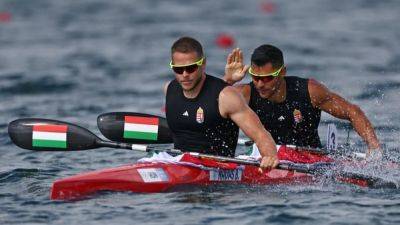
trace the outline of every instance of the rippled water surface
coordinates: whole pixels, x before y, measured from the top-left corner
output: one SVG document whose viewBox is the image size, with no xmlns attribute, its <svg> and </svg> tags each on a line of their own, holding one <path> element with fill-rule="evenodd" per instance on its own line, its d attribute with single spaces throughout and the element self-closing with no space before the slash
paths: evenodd
<svg viewBox="0 0 400 225">
<path fill-rule="evenodd" d="M 168 67 L 170 44 L 182 35 L 194 36 L 203 43 L 207 56 L 207 72 L 221 77 L 229 49 L 219 48 L 214 41 L 220 32 L 234 36 L 237 45 L 243 49 L 247 63 L 252 50 L 263 43 L 271 43 L 278 46 L 284 51 L 288 74 L 316 78 L 334 91 L 360 106 L 371 120 L 389 156 L 397 161 L 400 129 L 400 44 L 400 2 L 395 0 L 375 1 L 370 0 L 338 1 L 314 0 L 286 1 L 216 1 L 98 0 L 63 1 L 33 0 L 0 1 L 0 224 L 226 224 L 400 224 L 400 190 L 366 189 L 328 182 L 307 186 L 223 187 L 172 193 L 150 194 L 106 193 L 82 201 L 62 202 L 49 201 L 49 188 L 54 180 L 82 172 L 135 162 L 143 154 L 106 148 L 89 151 L 67 153 L 57 152 L 32 152 L 20 149 L 12 144 L 7 134 L 7 123 L 14 119 L 24 117 L 44 117 L 77 123 L 99 134 L 96 128 L 97 115 L 110 111 L 131 111 L 161 114 L 164 101 L 162 85 L 173 77 Z M 324 114 L 320 134 L 324 134 L 327 123 L 335 122 L 339 129 L 341 142 L 345 142 L 348 124 Z M 361 150 L 365 147 L 353 130 L 350 134 L 350 145 Z"/>
</svg>

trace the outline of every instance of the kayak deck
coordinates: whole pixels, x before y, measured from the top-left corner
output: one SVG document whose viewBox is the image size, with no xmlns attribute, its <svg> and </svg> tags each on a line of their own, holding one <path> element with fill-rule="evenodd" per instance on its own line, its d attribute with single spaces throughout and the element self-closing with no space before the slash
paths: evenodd
<svg viewBox="0 0 400 225">
<path fill-rule="evenodd" d="M 127 191 L 137 193 L 145 193 L 168 192 L 185 185 L 206 186 L 216 184 L 255 184 L 264 185 L 275 184 L 302 183 L 308 183 L 313 181 L 313 175 L 293 171 L 274 169 L 260 173 L 257 166 L 240 166 L 235 169 L 202 168 L 179 164 L 160 162 L 152 162 L 150 163 L 141 163 L 85 173 L 58 180 L 54 182 L 51 190 L 50 198 L 54 200 L 64 200 L 80 198 L 90 195 L 100 191 Z"/>
</svg>

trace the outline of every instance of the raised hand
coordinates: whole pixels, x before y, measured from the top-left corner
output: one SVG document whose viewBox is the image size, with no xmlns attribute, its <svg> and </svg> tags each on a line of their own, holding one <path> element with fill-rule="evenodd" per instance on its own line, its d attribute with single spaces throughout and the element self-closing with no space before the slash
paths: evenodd
<svg viewBox="0 0 400 225">
<path fill-rule="evenodd" d="M 236 48 L 232 50 L 232 52 L 228 55 L 227 60 L 227 62 L 225 67 L 225 71 L 224 80 L 229 83 L 233 84 L 243 79 L 249 67 L 248 65 L 244 65 L 243 60 L 243 55 L 242 51 L 238 48 Z"/>
</svg>

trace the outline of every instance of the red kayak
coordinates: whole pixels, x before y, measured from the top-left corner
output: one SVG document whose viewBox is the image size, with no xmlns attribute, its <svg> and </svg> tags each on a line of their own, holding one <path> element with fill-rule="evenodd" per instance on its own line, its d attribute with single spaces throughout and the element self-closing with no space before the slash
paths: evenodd
<svg viewBox="0 0 400 225">
<path fill-rule="evenodd" d="M 149 193 L 173 191 L 188 186 L 206 186 L 216 184 L 250 184 L 267 185 L 274 184 L 307 183 L 312 182 L 314 177 L 309 174 L 288 170 L 275 169 L 260 173 L 258 167 L 249 165 L 238 165 L 234 163 L 225 163 L 207 159 L 199 159 L 185 153 L 178 162 L 155 161 L 151 162 L 140 162 L 135 164 L 85 173 L 58 180 L 53 183 L 50 196 L 52 200 L 60 199 L 64 200 L 84 197 L 95 193 L 99 191 L 126 191 L 138 193 Z M 328 157 L 295 150 L 282 146 L 277 156 L 282 160 L 294 159 L 297 163 L 305 161 L 309 163 L 320 162 L 331 162 L 332 160 Z"/>
<path fill-rule="evenodd" d="M 328 176 L 336 180 L 348 183 L 375 188 L 385 187 L 392 188 L 400 188 L 400 182 L 395 178 L 399 176 L 388 176 L 375 165 L 367 174 L 363 173 L 369 162 L 363 161 L 355 162 L 352 157 L 346 160 L 342 157 L 334 162 L 326 156 L 327 152 L 316 149 L 300 149 L 290 146 L 278 146 L 278 156 L 280 163 L 277 168 L 262 173 L 258 172 L 259 161 L 253 147 L 252 155 L 242 158 L 232 158 L 191 153 L 182 154 L 180 150 L 174 149 L 165 149 L 149 158 L 140 159 L 136 164 L 86 173 L 65 178 L 54 182 L 51 192 L 51 199 L 69 199 L 85 197 L 100 191 L 126 191 L 138 193 L 145 193 L 175 191 L 185 186 L 207 186 L 215 184 L 258 184 L 265 185 L 310 182 L 319 176 Z M 104 147 L 118 148 L 146 152 L 159 151 L 159 147 L 121 142 L 106 141 L 101 139 L 89 131 L 73 124 L 60 121 L 36 118 L 26 118 L 13 121 L 8 125 L 8 132 L 12 141 L 21 148 L 37 151 L 73 151 L 86 150 Z M 117 125 L 113 129 L 103 130 L 111 140 L 126 141 L 119 137 L 121 126 Z M 399 171 L 400 166 L 396 163 L 381 166 L 389 171 Z M 111 119 L 105 124 L 109 126 L 115 123 L 115 114 L 111 114 Z M 62 137 L 62 141 L 52 141 L 55 136 Z M 347 165 L 356 165 L 356 170 L 348 169 Z M 173 154 L 181 154 L 174 157 L 170 156 L 166 152 Z M 166 138 L 157 142 L 166 143 Z M 58 134 L 42 134 L 54 132 Z M 44 136 L 46 141 L 41 140 Z M 163 154 L 167 155 L 160 158 Z"/>
<path fill-rule="evenodd" d="M 258 168 L 254 166 L 245 166 L 241 168 L 231 170 L 223 169 L 203 169 L 185 165 L 161 163 L 141 163 L 86 173 L 65 178 L 54 182 L 51 192 L 51 199 L 69 199 L 89 195 L 99 191 L 128 191 L 138 193 L 149 193 L 173 191 L 177 188 L 184 186 L 204 186 L 222 183 L 259 184 L 271 184 L 301 182 L 308 182 L 312 180 L 312 175 L 292 171 L 275 169 L 262 174 L 258 172 Z"/>
</svg>

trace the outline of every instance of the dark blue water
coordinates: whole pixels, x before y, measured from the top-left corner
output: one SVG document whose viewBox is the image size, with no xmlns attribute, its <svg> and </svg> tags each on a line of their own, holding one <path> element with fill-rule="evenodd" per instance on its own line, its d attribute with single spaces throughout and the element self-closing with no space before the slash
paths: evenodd
<svg viewBox="0 0 400 225">
<path fill-rule="evenodd" d="M 395 0 L 375 1 L 371 0 L 337 1 L 315 0 L 293 1 L 273 1 L 275 11 L 268 13 L 262 10 L 263 1 L 213 1 L 99 0 L 69 1 L 39 0 L 31 1 L 0 1 L 0 13 L 11 14 L 10 20 L 0 19 L 0 224 L 233 224 L 400 224 L 400 190 L 366 189 L 323 181 L 311 186 L 236 187 L 208 189 L 174 193 L 150 194 L 108 193 L 78 202 L 54 202 L 49 200 L 49 188 L 54 180 L 81 172 L 135 162 L 142 154 L 108 148 L 70 153 L 32 152 L 20 149 L 12 144 L 7 135 L 7 123 L 19 117 L 41 117 L 63 120 L 79 124 L 99 134 L 96 128 L 96 115 L 111 111 L 133 111 L 160 114 L 164 99 L 162 92 L 162 85 L 173 77 L 168 67 L 170 44 L 182 35 L 194 36 L 203 43 L 207 56 L 207 70 L 209 74 L 222 75 L 228 50 L 217 47 L 214 40 L 220 32 L 231 34 L 244 52 L 247 61 L 252 50 L 261 44 L 270 43 L 278 46 L 284 51 L 288 74 L 316 78 L 334 91 L 360 106 L 375 126 L 379 137 L 392 157 L 397 158 L 400 132 L 400 44 L 400 2 Z M 347 124 L 324 114 L 320 134 L 324 134 L 327 122 L 335 122 L 339 128 L 341 143 L 345 142 Z M 354 131 L 350 133 L 350 145 L 361 150 L 365 147 Z"/>
</svg>

